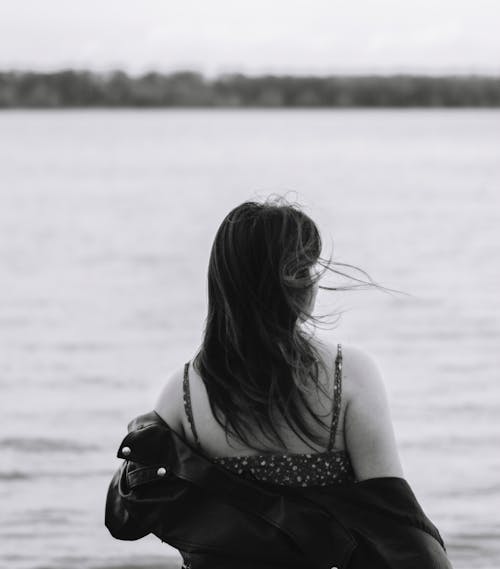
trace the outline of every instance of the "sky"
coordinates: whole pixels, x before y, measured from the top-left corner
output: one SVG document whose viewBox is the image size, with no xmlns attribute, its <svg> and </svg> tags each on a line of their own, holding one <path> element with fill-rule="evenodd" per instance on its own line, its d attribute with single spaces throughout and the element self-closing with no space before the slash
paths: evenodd
<svg viewBox="0 0 500 569">
<path fill-rule="evenodd" d="M 479 73 L 500 74 L 500 0 L 197 0 L 13 0 L 0 3 L 0 69 L 54 70 L 69 67 L 102 71 L 119 68 L 134 74 L 154 70 L 167 72 L 182 69 L 197 70 L 209 76 L 236 71 L 250 74 L 269 73 L 311 74 L 348 73 Z"/>
</svg>

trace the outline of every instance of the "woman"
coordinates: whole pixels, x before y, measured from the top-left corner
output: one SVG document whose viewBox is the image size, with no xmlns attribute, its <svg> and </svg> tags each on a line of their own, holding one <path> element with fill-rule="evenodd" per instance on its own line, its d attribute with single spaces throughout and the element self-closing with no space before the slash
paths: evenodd
<svg viewBox="0 0 500 569">
<path fill-rule="evenodd" d="M 449 567 L 440 534 L 423 513 L 403 477 L 383 381 L 373 358 L 356 347 L 319 341 L 305 326 L 311 321 L 318 287 L 321 277 L 328 269 L 343 275 L 321 257 L 320 233 L 312 220 L 298 208 L 282 200 L 261 203 L 247 202 L 233 209 L 223 221 L 213 242 L 208 271 L 208 313 L 202 345 L 194 356 L 168 378 L 152 413 L 141 417 L 129 425 L 130 432 L 118 453 L 130 466 L 116 474 L 108 496 L 107 526 L 116 538 L 134 540 L 151 531 L 180 550 L 186 567 L 327 567 L 398 567 Z M 178 524 L 164 525 L 176 512 Z M 171 449 L 159 460 L 159 446 Z M 133 530 L 125 531 L 125 516 Z M 147 440 L 143 432 L 156 432 Z"/>
<path fill-rule="evenodd" d="M 351 467 L 354 478 L 359 481 L 380 476 L 403 476 L 382 379 L 373 359 L 359 348 L 341 345 L 343 381 L 334 406 L 334 364 L 338 348 L 307 335 L 299 324 L 310 320 L 322 272 L 314 270 L 319 266 L 328 267 L 320 258 L 321 246 L 320 235 L 313 221 L 301 211 L 288 205 L 244 203 L 229 213 L 217 231 L 210 258 L 208 276 L 209 305 L 203 344 L 188 367 L 188 382 L 184 383 L 184 366 L 177 369 L 167 381 L 155 409 L 168 424 L 211 457 L 257 456 L 261 453 L 318 453 L 332 449 L 345 452 L 342 465 Z M 335 440 L 330 441 L 330 427 L 337 424 Z M 228 460 L 226 465 L 234 467 L 235 460 Z"/>
</svg>

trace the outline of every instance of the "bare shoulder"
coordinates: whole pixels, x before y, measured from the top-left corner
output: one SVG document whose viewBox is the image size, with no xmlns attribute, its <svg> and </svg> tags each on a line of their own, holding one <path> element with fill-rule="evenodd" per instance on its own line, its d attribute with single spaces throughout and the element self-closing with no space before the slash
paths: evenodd
<svg viewBox="0 0 500 569">
<path fill-rule="evenodd" d="M 184 365 L 176 368 L 169 374 L 165 378 L 162 388 L 155 405 L 154 409 L 167 424 L 175 430 L 182 430 L 183 389 Z"/>
<path fill-rule="evenodd" d="M 349 344 L 342 344 L 343 364 L 343 388 L 347 398 L 350 400 L 361 395 L 364 397 L 372 396 L 376 396 L 381 393 L 384 394 L 386 390 L 382 372 L 378 362 L 375 356 L 363 348 Z"/>
<path fill-rule="evenodd" d="M 404 477 L 392 422 L 386 387 L 380 367 L 375 357 L 363 348 L 349 344 L 342 343 L 342 396 L 345 406 L 345 418 L 344 423 L 346 447 L 358 481 L 370 478 L 388 476 Z M 337 353 L 337 344 L 325 342 L 323 346 L 325 358 L 335 359 Z"/>
<path fill-rule="evenodd" d="M 387 392 L 382 372 L 376 357 L 364 348 L 351 344 L 341 343 L 342 363 L 342 392 L 347 408 L 354 402 L 364 402 L 368 405 L 379 406 L 387 406 Z M 337 351 L 337 345 L 331 345 L 332 354 L 336 355 Z"/>
<path fill-rule="evenodd" d="M 342 389 L 343 397 L 347 403 L 361 393 L 366 396 L 370 393 L 377 394 L 380 390 L 385 391 L 383 377 L 378 362 L 374 356 L 363 348 L 351 344 L 341 343 L 342 365 Z M 338 353 L 338 344 L 327 340 L 322 339 L 315 344 L 326 363 L 332 370 Z"/>
<path fill-rule="evenodd" d="M 379 364 L 373 355 L 358 347 L 346 345 L 343 351 L 343 384 L 348 399 L 346 409 L 345 427 L 347 448 L 358 480 L 362 480 L 375 477 L 392 476 L 400 477 L 404 476 L 393 425 L 386 386 Z"/>
</svg>

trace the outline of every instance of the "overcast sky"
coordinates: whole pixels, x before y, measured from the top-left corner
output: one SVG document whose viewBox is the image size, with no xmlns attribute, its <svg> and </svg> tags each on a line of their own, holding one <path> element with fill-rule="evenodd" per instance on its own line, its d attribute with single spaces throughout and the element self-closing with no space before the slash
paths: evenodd
<svg viewBox="0 0 500 569">
<path fill-rule="evenodd" d="M 7 0 L 0 3 L 0 68 L 50 70 L 65 67 L 88 68 L 99 70 L 122 68 L 133 73 L 154 69 L 165 71 L 186 68 L 195 69 L 210 75 L 222 72 L 273 73 L 392 72 L 457 73 L 477 72 L 500 73 L 500 0 L 197 0 Z"/>
</svg>

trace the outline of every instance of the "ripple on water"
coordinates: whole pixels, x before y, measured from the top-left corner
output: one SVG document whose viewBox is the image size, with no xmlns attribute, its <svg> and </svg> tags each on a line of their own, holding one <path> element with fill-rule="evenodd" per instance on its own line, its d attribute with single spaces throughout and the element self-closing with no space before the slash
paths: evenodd
<svg viewBox="0 0 500 569">
<path fill-rule="evenodd" d="M 7 437 L 0 440 L 0 449 L 9 449 L 23 452 L 44 453 L 48 452 L 79 453 L 93 451 L 99 449 L 97 445 L 82 443 L 78 441 L 66 439 L 62 439 L 39 437 Z"/>
</svg>

